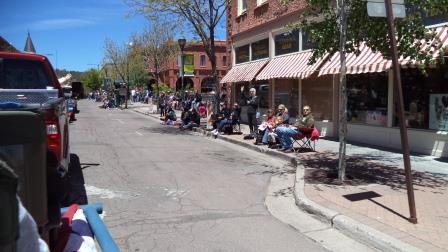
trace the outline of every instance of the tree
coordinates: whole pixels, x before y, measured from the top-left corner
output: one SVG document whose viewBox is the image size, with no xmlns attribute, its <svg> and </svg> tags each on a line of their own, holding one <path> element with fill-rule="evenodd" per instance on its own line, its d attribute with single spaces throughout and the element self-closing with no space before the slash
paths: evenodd
<svg viewBox="0 0 448 252">
<path fill-rule="evenodd" d="M 218 101 L 219 93 L 220 91 L 216 66 L 215 43 L 215 30 L 219 23 L 222 17 L 226 12 L 228 0 L 143 0 L 125 0 L 135 13 L 142 14 L 149 19 L 156 20 L 162 18 L 169 20 L 173 20 L 173 17 L 178 19 L 185 20 L 202 42 L 205 51 L 211 63 L 212 69 L 212 78 L 214 79 L 216 95 L 216 101 Z"/>
<path fill-rule="evenodd" d="M 146 27 L 143 33 L 140 37 L 139 42 L 141 45 L 143 58 L 146 63 L 147 68 L 151 69 L 154 73 L 156 83 L 157 91 L 157 97 L 159 93 L 159 75 L 162 68 L 168 66 L 168 64 L 174 60 L 177 52 L 177 46 L 173 40 L 174 34 L 173 24 L 166 22 L 153 21 L 151 25 Z"/>
<path fill-rule="evenodd" d="M 375 18 L 367 16 L 367 6 L 365 1 L 353 0 L 338 0 L 336 9 L 334 5 L 334 0 L 305 0 L 307 4 L 307 10 L 300 16 L 301 22 L 293 27 L 303 29 L 315 47 L 309 63 L 314 63 L 318 59 L 328 54 L 332 55 L 337 52 L 341 51 L 341 65 L 344 67 L 345 53 L 359 53 L 359 46 L 364 43 L 371 48 L 373 52 L 381 52 L 386 58 L 390 58 L 391 54 L 389 44 L 388 28 L 385 18 Z M 423 22 L 423 17 L 448 13 L 448 4 L 446 0 L 407 0 L 406 4 L 407 12 L 407 17 L 403 19 L 395 19 L 398 47 L 398 56 L 409 57 L 421 63 L 419 67 L 423 70 L 426 65 L 435 63 L 430 53 L 431 47 L 424 51 L 421 50 L 421 45 L 415 41 L 428 41 L 433 40 L 435 35 L 427 32 Z M 346 107 L 347 95 L 344 88 L 345 78 L 345 68 L 341 67 L 341 83 L 340 128 L 347 124 Z M 345 180 L 345 161 L 346 129 L 342 128 L 340 132 L 340 149 L 338 173 L 341 180 Z"/>
<path fill-rule="evenodd" d="M 89 69 L 81 78 L 85 86 L 92 90 L 99 90 L 101 87 L 101 79 L 100 74 L 96 69 L 92 68 L 93 69 Z"/>
<path fill-rule="evenodd" d="M 129 80 L 129 59 L 128 54 L 129 56 L 128 48 L 129 46 L 127 44 L 120 46 L 110 39 L 106 39 L 105 44 L 105 50 L 104 61 L 112 65 L 112 68 L 117 77 L 124 81 Z"/>
<path fill-rule="evenodd" d="M 144 86 L 149 83 L 149 79 L 148 68 L 146 64 L 144 55 L 143 54 L 143 48 L 139 36 L 134 33 L 128 41 L 132 41 L 132 46 L 128 46 L 129 75 L 130 81 L 130 87 L 136 87 L 140 88 Z"/>
</svg>

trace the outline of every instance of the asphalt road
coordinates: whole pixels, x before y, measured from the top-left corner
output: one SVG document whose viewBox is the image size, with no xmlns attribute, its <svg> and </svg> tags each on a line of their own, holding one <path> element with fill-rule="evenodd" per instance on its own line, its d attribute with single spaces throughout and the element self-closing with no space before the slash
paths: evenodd
<svg viewBox="0 0 448 252">
<path fill-rule="evenodd" d="M 272 216 L 264 205 L 271 174 L 290 169 L 287 164 L 264 155 L 190 132 L 183 132 L 160 124 L 155 120 L 128 110 L 106 110 L 98 108 L 99 103 L 83 100 L 77 104 L 81 111 L 70 130 L 71 152 L 79 156 L 89 202 L 102 202 L 105 210 L 104 220 L 116 242 L 122 251 L 326 251 L 323 247 L 309 239 L 291 227 Z"/>
</svg>

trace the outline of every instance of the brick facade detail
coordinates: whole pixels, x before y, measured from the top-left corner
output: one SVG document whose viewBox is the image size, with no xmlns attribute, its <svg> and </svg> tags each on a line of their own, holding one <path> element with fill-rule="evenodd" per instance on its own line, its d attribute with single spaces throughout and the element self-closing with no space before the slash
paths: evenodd
<svg viewBox="0 0 448 252">
<path fill-rule="evenodd" d="M 189 54 L 193 54 L 194 60 L 194 76 L 184 77 L 184 85 L 193 84 L 194 90 L 197 92 L 201 92 L 201 87 L 204 79 L 212 77 L 212 70 L 211 63 L 207 55 L 201 42 L 197 42 L 195 43 L 190 43 L 185 47 L 184 52 L 185 55 Z M 171 89 L 176 90 L 176 83 L 178 87 L 181 80 L 181 78 L 179 73 L 178 58 L 177 56 L 174 60 L 167 65 L 160 73 L 160 81 L 168 85 Z M 227 63 L 229 59 L 226 52 L 226 41 L 215 41 L 216 59 L 217 70 L 219 78 L 220 79 L 226 74 L 227 70 Z M 200 59 L 201 55 L 205 55 L 205 66 L 200 66 Z M 224 56 L 226 56 L 226 62 L 224 62 Z"/>
</svg>

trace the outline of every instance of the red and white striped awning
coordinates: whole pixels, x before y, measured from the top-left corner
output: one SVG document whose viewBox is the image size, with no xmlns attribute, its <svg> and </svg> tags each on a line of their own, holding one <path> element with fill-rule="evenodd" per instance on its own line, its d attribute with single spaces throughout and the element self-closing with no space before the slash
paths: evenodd
<svg viewBox="0 0 448 252">
<path fill-rule="evenodd" d="M 346 58 L 347 74 L 353 74 L 377 72 L 382 72 L 390 69 L 392 65 L 392 61 L 384 58 L 380 52 L 375 53 L 367 46 L 363 43 L 360 47 L 360 53 L 357 57 L 355 53 L 349 53 Z M 448 46 L 448 28 L 445 26 L 442 27 L 434 28 L 428 32 L 435 32 L 436 34 L 435 38 L 427 43 L 423 41 L 420 51 L 423 52 L 428 52 L 432 54 L 433 59 L 440 57 L 440 51 L 444 48 Z M 337 74 L 340 70 L 340 54 L 336 53 L 331 58 L 320 70 L 319 76 L 329 74 Z M 414 67 L 420 63 L 409 58 L 401 58 L 399 60 L 399 64 L 403 67 Z"/>
<path fill-rule="evenodd" d="M 312 55 L 312 51 L 307 51 L 288 55 L 276 57 L 272 59 L 260 73 L 256 78 L 258 80 L 262 80 L 288 78 L 294 78 L 303 79 L 307 78 L 314 73 L 321 64 L 323 59 L 320 59 L 315 63 L 311 65 L 307 65 Z"/>
<path fill-rule="evenodd" d="M 244 82 L 248 82 L 252 81 L 269 60 L 267 58 L 266 60 L 262 60 L 246 63 L 241 64 L 233 66 L 230 71 L 226 74 L 220 82 L 221 83 L 229 83 Z"/>
<path fill-rule="evenodd" d="M 448 44 L 448 26 L 443 26 L 435 28 L 429 29 L 429 34 L 436 34 L 433 40 L 426 43 L 424 40 L 420 42 L 421 46 L 420 52 L 427 53 L 431 54 L 433 59 L 438 59 L 441 55 L 441 51 L 446 51 Z M 415 60 L 412 60 L 409 58 L 404 59 L 400 58 L 400 64 L 404 66 L 408 66 L 412 67 L 421 64 Z"/>
</svg>

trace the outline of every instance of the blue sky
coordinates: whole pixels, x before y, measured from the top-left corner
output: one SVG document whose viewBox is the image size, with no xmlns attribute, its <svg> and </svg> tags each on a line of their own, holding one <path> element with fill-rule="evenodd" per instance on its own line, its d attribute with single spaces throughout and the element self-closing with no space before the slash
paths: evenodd
<svg viewBox="0 0 448 252">
<path fill-rule="evenodd" d="M 28 30 L 29 31 L 38 54 L 47 54 L 54 67 L 62 69 L 81 71 L 94 67 L 93 64 L 101 64 L 103 58 L 105 38 L 109 38 L 118 43 L 126 43 L 132 33 L 140 33 L 147 22 L 142 16 L 125 17 L 129 7 L 121 0 L 4 0 L 0 0 L 0 35 L 18 49 L 23 50 Z M 222 25 L 218 31 L 219 38 L 225 39 L 225 29 Z"/>
</svg>

